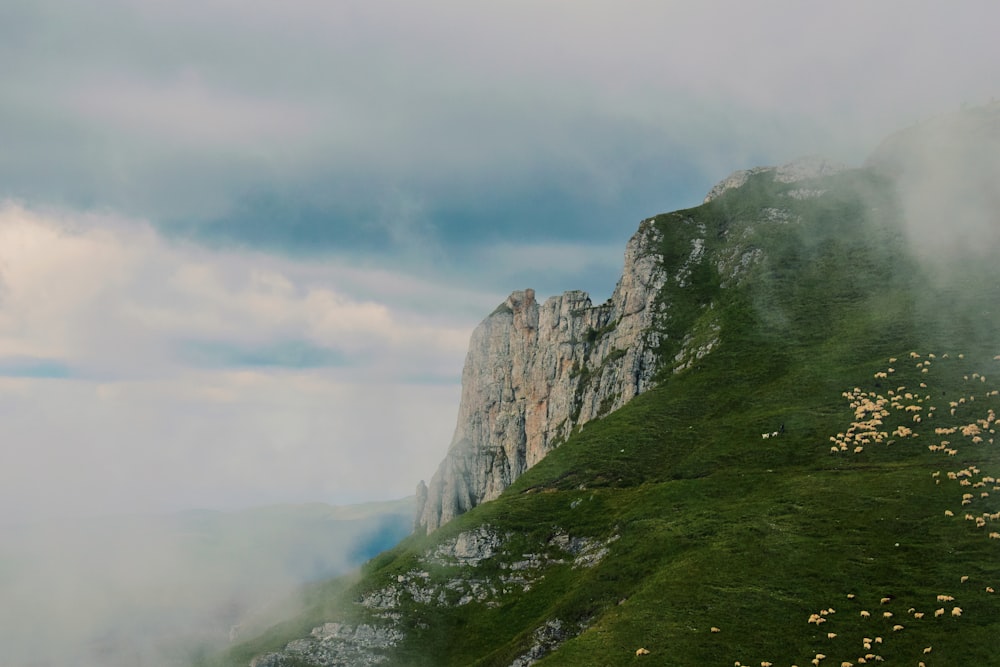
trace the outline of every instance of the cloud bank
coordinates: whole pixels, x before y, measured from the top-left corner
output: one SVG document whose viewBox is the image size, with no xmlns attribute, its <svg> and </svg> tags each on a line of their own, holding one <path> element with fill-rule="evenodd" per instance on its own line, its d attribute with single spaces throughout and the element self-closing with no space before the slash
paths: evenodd
<svg viewBox="0 0 1000 667">
<path fill-rule="evenodd" d="M 385 497 L 408 495 L 415 484 L 414 471 L 424 469 L 450 433 L 462 360 L 473 319 L 433 310 L 426 303 L 441 299 L 478 302 L 483 296 L 443 285 L 425 284 L 392 273 L 236 251 L 217 251 L 169 242 L 147 224 L 138 221 L 40 213 L 9 202 L 0 207 L 0 403 L 5 426 L 0 504 L 4 521 L 22 520 L 36 514 L 168 509 L 297 500 L 360 500 L 373 490 Z M 340 286 L 363 283 L 370 296 L 358 298 Z"/>
</svg>

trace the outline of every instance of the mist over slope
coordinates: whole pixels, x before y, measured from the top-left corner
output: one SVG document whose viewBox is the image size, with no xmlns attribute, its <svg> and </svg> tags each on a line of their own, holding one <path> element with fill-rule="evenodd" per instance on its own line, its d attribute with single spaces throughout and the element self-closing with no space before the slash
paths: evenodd
<svg viewBox="0 0 1000 667">
<path fill-rule="evenodd" d="M 412 499 L 340 508 L 322 504 L 273 506 L 235 512 L 193 511 L 161 516 L 126 516 L 5 527 L 0 549 L 0 643 L 3 665 L 123 667 L 189 665 L 198 653 L 222 648 L 245 632 L 252 635 L 259 625 L 298 611 L 297 589 L 301 584 L 343 574 L 385 548 L 391 547 L 411 531 Z"/>
<path fill-rule="evenodd" d="M 315 586 L 303 613 L 206 664 L 288 667 L 378 664 L 488 666 L 647 664 L 655 665 L 860 664 L 995 665 L 1000 645 L 1000 465 L 995 423 L 1000 404 L 1000 269 L 988 240 L 996 230 L 995 175 L 1000 153 L 980 152 L 981 132 L 993 142 L 999 108 L 991 106 L 932 121 L 890 138 L 865 167 L 789 182 L 775 169 L 753 170 L 697 207 L 643 220 L 639 232 L 660 241 L 648 250 L 665 276 L 652 329 L 659 365 L 656 386 L 605 417 L 587 423 L 516 480 L 506 491 L 427 534 L 419 532 L 366 564 L 360 578 Z M 951 152 L 925 151 L 941 128 L 962 140 L 944 142 Z"/>
</svg>

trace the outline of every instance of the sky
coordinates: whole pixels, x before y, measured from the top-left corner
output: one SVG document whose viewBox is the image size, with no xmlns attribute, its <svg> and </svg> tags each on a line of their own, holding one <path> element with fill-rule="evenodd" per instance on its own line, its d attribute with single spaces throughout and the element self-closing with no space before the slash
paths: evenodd
<svg viewBox="0 0 1000 667">
<path fill-rule="evenodd" d="M 352 502 L 408 496 L 444 457 L 456 420 L 463 360 L 471 329 L 512 291 L 532 287 L 543 297 L 582 288 L 600 302 L 612 294 L 626 242 L 645 216 L 698 204 L 712 185 L 734 170 L 817 154 L 858 166 L 886 135 L 914 123 L 1000 96 L 997 2 L 864 2 L 521 1 L 182 0 L 0 1 L 0 522 L 198 508 L 230 509 L 283 502 Z"/>
</svg>

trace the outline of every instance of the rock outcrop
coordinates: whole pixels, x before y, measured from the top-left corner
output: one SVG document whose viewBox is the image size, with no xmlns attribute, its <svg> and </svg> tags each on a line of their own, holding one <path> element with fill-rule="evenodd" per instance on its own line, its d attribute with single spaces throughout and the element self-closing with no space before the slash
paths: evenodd
<svg viewBox="0 0 1000 667">
<path fill-rule="evenodd" d="M 672 343 L 669 357 L 663 359 L 665 335 L 661 324 L 674 316 L 664 298 L 665 285 L 684 290 L 694 269 L 705 260 L 706 230 L 680 213 L 664 223 L 689 228 L 667 242 L 656 219 L 645 220 L 627 245 L 623 273 L 609 301 L 595 306 L 585 292 L 569 291 L 538 304 L 533 289 L 515 291 L 473 331 L 464 369 L 458 420 L 448 453 L 429 483 L 418 484 L 416 526 L 430 532 L 481 503 L 496 498 L 522 474 L 583 424 L 613 411 L 653 386 L 657 371 L 681 372 L 710 352 L 717 342 L 718 326 L 710 317 L 698 319 Z M 820 157 L 807 157 L 779 167 L 762 167 L 736 172 L 713 187 L 705 199 L 706 203 L 743 185 L 756 174 L 770 174 L 779 183 L 796 183 L 835 174 L 846 167 Z M 723 289 L 739 280 L 758 252 L 733 238 L 729 250 L 719 255 L 716 268 Z M 770 207 L 760 213 L 765 222 L 782 223 L 792 220 L 785 211 Z M 823 190 L 799 188 L 786 193 L 790 198 L 803 199 L 821 195 Z M 672 255 L 666 263 L 663 252 Z"/>
<path fill-rule="evenodd" d="M 762 173 L 773 173 L 775 180 L 782 183 L 791 183 L 831 175 L 846 170 L 846 166 L 819 156 L 807 156 L 778 167 L 762 166 L 735 172 L 714 186 L 705 197 L 703 203 L 707 203 L 718 197 L 729 190 L 741 187 L 753 176 Z"/>
<path fill-rule="evenodd" d="M 569 291 L 538 304 L 533 290 L 515 291 L 473 331 L 463 373 L 463 387 L 456 429 L 447 455 L 428 485 L 418 485 L 416 525 L 431 532 L 454 517 L 498 495 L 580 425 L 612 411 L 652 386 L 655 364 L 653 322 L 657 315 L 657 298 L 664 279 L 658 254 L 659 238 L 654 224 L 644 224 L 627 245 L 623 274 L 610 300 L 596 307 L 585 292 Z"/>
</svg>

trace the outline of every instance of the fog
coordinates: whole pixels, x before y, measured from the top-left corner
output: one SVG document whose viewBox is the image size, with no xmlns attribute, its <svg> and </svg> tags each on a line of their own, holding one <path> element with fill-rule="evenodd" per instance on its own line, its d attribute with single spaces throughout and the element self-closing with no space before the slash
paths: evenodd
<svg viewBox="0 0 1000 667">
<path fill-rule="evenodd" d="M 967 267 L 968 260 L 979 260 L 996 255 L 1000 236 L 1000 102 L 992 102 L 931 118 L 888 137 L 868 160 L 868 164 L 893 175 L 904 216 L 904 226 L 912 248 L 925 262 L 939 270 L 953 273 Z"/>
<path fill-rule="evenodd" d="M 0 643 L 5 667 L 180 667 L 190 665 L 194 656 L 222 649 L 232 641 L 251 637 L 269 624 L 292 616 L 299 609 L 298 586 L 345 572 L 404 537 L 412 523 L 412 501 L 406 501 L 337 508 L 324 505 L 279 506 L 229 513 L 197 511 L 157 516 L 129 516 L 5 527 L 0 547 Z"/>
<path fill-rule="evenodd" d="M 320 544 L 311 529 L 280 537 L 275 523 L 263 543 L 223 526 L 244 515 L 177 515 L 192 508 L 235 509 L 282 503 L 346 503 L 406 496 L 443 458 L 454 426 L 462 364 L 470 332 L 511 290 L 532 287 L 542 296 L 583 288 L 599 303 L 615 286 L 626 241 L 643 218 L 699 203 L 712 185 L 732 171 L 817 154 L 858 166 L 888 132 L 1000 95 L 995 43 L 1000 7 L 994 0 L 945 3 L 656 0 L 468 3 L 449 0 L 363 2 L 176 0 L 0 2 L 0 298 L 0 526 L 5 526 L 0 547 L 0 647 L 25 664 L 174 664 L 168 647 L 224 642 L 238 620 L 308 578 L 345 566 L 361 533 L 341 533 Z M 988 257 L 996 242 L 997 170 L 962 155 L 996 156 L 996 145 L 941 135 L 908 148 L 900 189 L 912 245 L 935 271 L 961 269 L 964 256 Z M 95 520 L 129 511 L 146 518 Z"/>
</svg>

